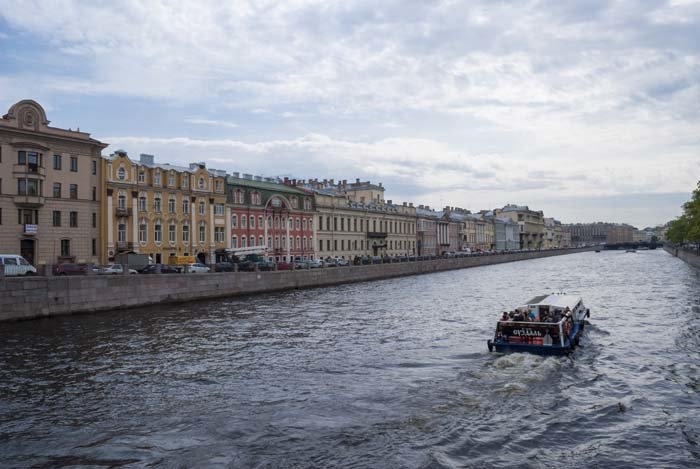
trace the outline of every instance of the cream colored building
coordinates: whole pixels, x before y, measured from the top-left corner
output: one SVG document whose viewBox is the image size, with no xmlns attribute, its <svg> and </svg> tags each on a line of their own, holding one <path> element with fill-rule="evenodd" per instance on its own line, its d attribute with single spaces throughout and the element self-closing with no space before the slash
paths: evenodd
<svg viewBox="0 0 700 469">
<path fill-rule="evenodd" d="M 23 100 L 13 105 L 0 121 L 0 253 L 20 254 L 35 265 L 51 265 L 62 261 L 83 262 L 97 262 L 99 255 L 102 184 L 100 151 L 108 145 L 91 138 L 89 133 L 51 127 L 43 107 L 33 100 Z"/>
<path fill-rule="evenodd" d="M 412 255 L 416 253 L 416 210 L 412 204 L 404 203 L 400 205 L 384 200 L 384 187 L 380 184 L 372 184 L 368 181 L 351 183 L 344 180 L 336 183 L 332 180 L 323 182 L 313 181 L 300 181 L 298 185 L 313 191 L 315 195 L 316 219 L 314 226 L 315 253 L 318 258 L 338 257 L 351 260 L 358 256 L 391 256 Z"/>
<path fill-rule="evenodd" d="M 141 154 L 138 161 L 131 160 L 125 152 L 120 150 L 104 159 L 105 193 L 103 197 L 103 211 L 105 215 L 102 253 L 102 263 L 110 260 L 123 251 L 151 255 L 155 263 L 167 263 L 170 256 L 196 256 L 202 263 L 214 263 L 218 254 L 230 246 L 230 220 L 226 208 L 226 175 L 224 171 L 208 170 L 204 163 L 192 163 L 189 168 L 155 163 L 152 155 Z"/>
<path fill-rule="evenodd" d="M 494 210 L 496 217 L 506 217 L 518 223 L 520 228 L 520 249 L 541 249 L 545 247 L 545 225 L 543 212 L 531 210 L 527 206 L 507 205 L 501 209 Z"/>
</svg>

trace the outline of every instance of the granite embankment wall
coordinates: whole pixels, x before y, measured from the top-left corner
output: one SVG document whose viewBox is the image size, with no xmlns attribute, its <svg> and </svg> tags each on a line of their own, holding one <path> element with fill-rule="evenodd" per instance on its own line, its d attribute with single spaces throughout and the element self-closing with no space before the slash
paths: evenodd
<svg viewBox="0 0 700 469">
<path fill-rule="evenodd" d="M 87 312 L 103 311 L 154 304 L 183 302 L 201 299 L 233 296 L 301 288 L 315 287 L 429 273 L 582 252 L 592 248 L 533 252 L 372 265 L 292 271 L 218 273 L 204 274 L 131 275 L 54 277 L 0 278 L 0 321 L 17 320 Z"/>
<path fill-rule="evenodd" d="M 664 250 L 665 250 L 676 257 L 697 268 L 700 268 L 700 256 L 690 251 L 687 251 L 682 249 L 669 246 L 664 246 Z"/>
</svg>

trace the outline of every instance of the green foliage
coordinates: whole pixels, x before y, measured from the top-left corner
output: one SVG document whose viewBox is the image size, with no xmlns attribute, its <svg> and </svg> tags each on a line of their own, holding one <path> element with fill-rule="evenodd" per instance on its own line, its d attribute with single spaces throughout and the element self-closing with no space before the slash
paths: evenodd
<svg viewBox="0 0 700 469">
<path fill-rule="evenodd" d="M 687 202 L 683 205 L 684 213 L 678 218 L 670 223 L 666 238 L 675 243 L 690 242 L 696 242 L 700 241 L 700 181 L 696 188 L 693 192 L 691 200 Z"/>
</svg>

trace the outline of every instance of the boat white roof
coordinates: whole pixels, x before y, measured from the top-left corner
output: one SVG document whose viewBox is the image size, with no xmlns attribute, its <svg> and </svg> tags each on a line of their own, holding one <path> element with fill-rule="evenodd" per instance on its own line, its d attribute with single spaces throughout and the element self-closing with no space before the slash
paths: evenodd
<svg viewBox="0 0 700 469">
<path fill-rule="evenodd" d="M 534 298 L 527 303 L 528 306 L 538 305 L 539 306 L 554 306 L 563 309 L 568 306 L 572 310 L 581 300 L 580 296 L 561 294 L 552 294 L 548 295 L 543 295 Z"/>
</svg>

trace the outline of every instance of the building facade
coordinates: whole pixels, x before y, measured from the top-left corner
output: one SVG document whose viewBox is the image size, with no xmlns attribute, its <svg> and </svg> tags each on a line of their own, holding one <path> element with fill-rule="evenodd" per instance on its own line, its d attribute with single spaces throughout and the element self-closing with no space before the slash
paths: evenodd
<svg viewBox="0 0 700 469">
<path fill-rule="evenodd" d="M 247 174 L 234 173 L 227 179 L 227 191 L 230 210 L 230 246 L 233 253 L 257 253 L 274 262 L 315 259 L 315 247 L 314 199 L 312 192 L 296 187 L 275 178 L 264 178 Z"/>
<path fill-rule="evenodd" d="M 20 254 L 31 263 L 37 265 L 52 265 L 62 261 L 85 262 L 97 262 L 99 255 L 102 186 L 101 179 L 101 152 L 107 145 L 92 138 L 88 133 L 51 127 L 43 108 L 36 101 L 24 100 L 13 105 L 0 121 L 0 253 Z"/>
<path fill-rule="evenodd" d="M 545 225 L 543 212 L 531 210 L 528 206 L 519 206 L 510 204 L 500 209 L 496 209 L 494 213 L 497 217 L 508 218 L 519 224 L 520 245 L 520 249 L 542 249 L 545 245 Z"/>
<path fill-rule="evenodd" d="M 314 191 L 317 214 L 317 253 L 320 258 L 338 257 L 350 260 L 362 256 L 395 256 L 416 254 L 416 210 L 413 204 L 404 203 L 400 205 L 384 199 L 384 187 L 380 184 L 373 184 L 368 181 L 349 183 L 345 180 L 336 183 L 332 180 L 293 182 Z"/>
<path fill-rule="evenodd" d="M 494 249 L 499 252 L 504 251 L 518 250 L 520 245 L 519 236 L 519 226 L 517 223 L 506 217 L 500 218 L 494 216 L 492 220 L 494 228 Z"/>
<path fill-rule="evenodd" d="M 431 210 L 429 206 L 419 205 L 416 209 L 416 254 L 420 256 L 435 256 L 439 254 L 437 242 L 438 238 L 437 233 L 437 229 L 439 216 L 435 210 Z"/>
<path fill-rule="evenodd" d="M 229 229 L 227 225 L 225 172 L 207 169 L 204 163 L 194 163 L 187 167 L 155 163 L 153 155 L 141 154 L 138 162 L 129 158 L 126 152 L 119 150 L 104 159 L 104 189 L 102 211 L 104 215 L 101 256 L 102 264 L 111 261 L 120 253 L 130 252 L 150 255 L 155 263 L 167 263 L 170 256 L 195 256 L 201 263 L 214 263 L 217 259 L 217 252 L 222 253 L 227 247 Z"/>
</svg>

